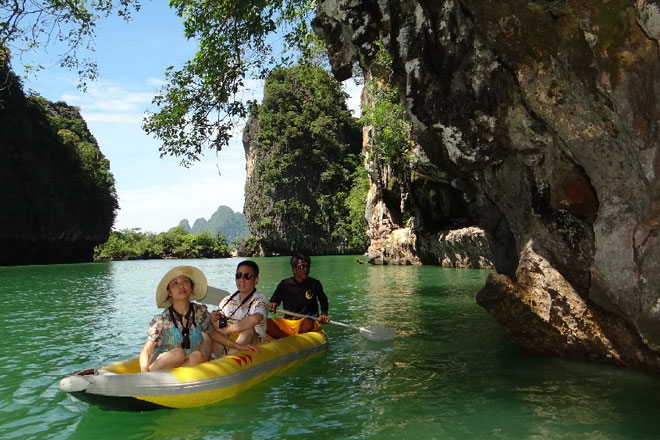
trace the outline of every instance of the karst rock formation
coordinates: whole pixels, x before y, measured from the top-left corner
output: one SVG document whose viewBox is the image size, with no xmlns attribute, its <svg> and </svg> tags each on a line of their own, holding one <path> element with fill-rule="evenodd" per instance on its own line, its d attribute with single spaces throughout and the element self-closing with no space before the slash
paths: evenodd
<svg viewBox="0 0 660 440">
<path fill-rule="evenodd" d="M 326 41 L 334 74 L 340 81 L 349 77 L 356 61 L 367 71 L 375 55 L 380 37 L 393 60 L 394 80 L 414 128 L 416 139 L 431 163 L 446 172 L 454 188 L 466 194 L 472 219 L 487 233 L 496 270 L 476 297 L 478 302 L 497 318 L 516 344 L 534 353 L 602 361 L 660 372 L 660 276 L 658 159 L 660 132 L 660 1 L 490 1 L 330 0 L 320 2 L 313 25 Z"/>
</svg>

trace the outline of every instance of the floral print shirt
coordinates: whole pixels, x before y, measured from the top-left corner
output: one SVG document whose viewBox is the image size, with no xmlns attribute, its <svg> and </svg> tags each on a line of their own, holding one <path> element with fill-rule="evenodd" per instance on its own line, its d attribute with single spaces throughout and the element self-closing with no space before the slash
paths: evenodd
<svg viewBox="0 0 660 440">
<path fill-rule="evenodd" d="M 176 323 L 173 322 L 168 307 L 159 314 L 154 317 L 149 326 L 148 333 L 148 340 L 155 342 L 156 346 L 154 353 L 160 353 L 168 351 L 180 346 L 183 340 L 181 322 L 177 319 Z M 210 330 L 212 327 L 209 314 L 206 305 L 195 303 L 190 303 L 194 308 L 194 322 L 191 320 L 189 327 L 190 348 L 185 350 L 187 355 L 194 351 L 202 351 L 203 345 L 202 333 Z"/>
</svg>

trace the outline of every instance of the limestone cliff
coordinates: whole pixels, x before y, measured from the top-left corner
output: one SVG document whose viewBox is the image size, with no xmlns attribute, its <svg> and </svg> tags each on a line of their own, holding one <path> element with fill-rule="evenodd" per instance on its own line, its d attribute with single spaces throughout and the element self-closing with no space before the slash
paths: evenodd
<svg viewBox="0 0 660 440">
<path fill-rule="evenodd" d="M 293 68 L 277 70 L 266 79 L 263 103 L 254 108 L 243 134 L 243 142 L 246 156 L 245 215 L 251 233 L 259 242 L 261 255 L 291 254 L 297 252 L 319 255 L 328 254 L 357 253 L 351 239 L 353 235 L 347 220 L 349 212 L 345 202 L 353 185 L 352 176 L 359 165 L 360 133 L 357 123 L 348 110 L 339 83 L 320 67 L 298 66 Z M 363 246 L 357 252 L 363 253 Z"/>
<path fill-rule="evenodd" d="M 109 170 L 109 164 L 101 152 L 77 109 L 61 102 L 53 103 L 37 97 L 26 98 L 16 77 L 9 71 L 4 53 L 0 48 L 0 154 L 0 174 L 3 178 L 0 193 L 0 265 L 19 265 L 92 261 L 94 247 L 107 239 L 118 207 L 113 177 Z"/>
<path fill-rule="evenodd" d="M 660 207 L 659 155 L 660 115 L 660 8 L 657 1 L 494 1 L 480 0 L 422 2 L 407 0 L 329 0 L 321 2 L 313 25 L 326 40 L 336 78 L 347 79 L 356 60 L 367 71 L 377 51 L 375 43 L 381 36 L 393 61 L 394 78 L 419 143 L 431 163 L 447 174 L 447 181 L 465 194 L 469 214 L 487 233 L 498 274 L 491 277 L 476 300 L 496 316 L 519 345 L 536 353 L 585 358 L 660 371 L 660 251 L 658 234 Z"/>
</svg>

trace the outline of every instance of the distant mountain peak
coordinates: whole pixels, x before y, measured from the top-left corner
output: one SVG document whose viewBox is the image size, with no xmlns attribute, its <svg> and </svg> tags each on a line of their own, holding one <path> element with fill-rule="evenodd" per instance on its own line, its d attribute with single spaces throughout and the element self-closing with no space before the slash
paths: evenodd
<svg viewBox="0 0 660 440">
<path fill-rule="evenodd" d="M 229 206 L 222 205 L 210 216 L 208 221 L 204 218 L 200 218 L 196 219 L 191 228 L 188 219 L 184 219 L 179 222 L 179 226 L 194 234 L 198 234 L 206 232 L 214 236 L 219 234 L 226 238 L 228 243 L 235 241 L 239 241 L 250 236 L 250 234 L 245 216 L 241 213 L 234 212 Z"/>
<path fill-rule="evenodd" d="M 183 228 L 190 233 L 191 229 L 190 225 L 187 219 L 184 219 L 179 222 L 178 226 Z"/>
</svg>

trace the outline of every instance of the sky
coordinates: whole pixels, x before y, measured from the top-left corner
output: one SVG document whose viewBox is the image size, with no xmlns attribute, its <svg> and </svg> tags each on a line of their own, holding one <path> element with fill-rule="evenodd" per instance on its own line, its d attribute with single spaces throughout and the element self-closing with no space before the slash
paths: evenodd
<svg viewBox="0 0 660 440">
<path fill-rule="evenodd" d="M 24 90 L 30 90 L 52 101 L 62 101 L 78 107 L 90 130 L 96 139 L 102 152 L 110 162 L 110 170 L 114 176 L 120 206 L 114 226 L 115 230 L 134 228 L 156 233 L 163 232 L 179 224 L 182 219 L 187 219 L 191 225 L 199 218 L 209 219 L 220 205 L 228 206 L 236 212 L 243 212 L 245 175 L 245 157 L 241 139 L 243 126 L 238 127 L 228 146 L 218 153 L 207 149 L 202 160 L 187 169 L 179 165 L 179 159 L 168 156 L 160 158 L 158 141 L 142 131 L 141 127 L 146 109 L 155 110 L 150 102 L 165 80 L 164 72 L 168 66 L 180 67 L 198 50 L 195 42 L 184 39 L 181 19 L 161 0 L 142 2 L 142 8 L 128 23 L 118 18 L 101 19 L 98 24 L 93 55 L 98 65 L 100 77 L 89 84 L 85 92 L 79 90 L 77 73 L 58 68 L 55 61 L 62 47 L 50 47 L 35 56 L 46 68 L 35 76 L 24 79 Z M 359 116 L 359 87 L 351 81 L 344 84 L 344 90 L 351 95 L 347 105 Z M 259 103 L 262 98 L 261 81 L 247 81 L 247 94 L 253 94 Z M 12 65 L 17 73 L 21 74 L 20 59 L 12 59 Z"/>
</svg>

